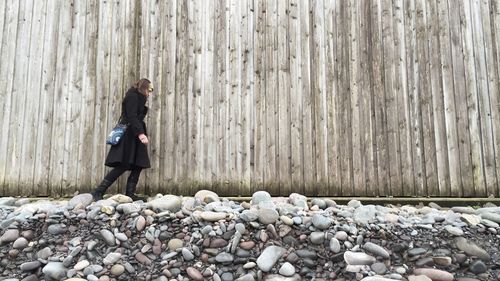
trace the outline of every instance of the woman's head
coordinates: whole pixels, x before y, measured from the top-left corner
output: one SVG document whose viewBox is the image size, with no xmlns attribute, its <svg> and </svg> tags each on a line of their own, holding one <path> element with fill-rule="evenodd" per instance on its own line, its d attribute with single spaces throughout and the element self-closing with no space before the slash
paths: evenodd
<svg viewBox="0 0 500 281">
<path fill-rule="evenodd" d="M 154 88 L 152 82 L 146 78 L 142 78 L 136 82 L 133 86 L 133 88 L 137 89 L 138 91 L 147 97 L 153 92 Z"/>
</svg>

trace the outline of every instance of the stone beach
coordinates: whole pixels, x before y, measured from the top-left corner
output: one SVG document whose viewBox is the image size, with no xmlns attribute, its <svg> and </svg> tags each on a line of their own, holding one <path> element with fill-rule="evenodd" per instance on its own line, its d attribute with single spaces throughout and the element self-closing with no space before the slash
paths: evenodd
<svg viewBox="0 0 500 281">
<path fill-rule="evenodd" d="M 434 203 L 426 205 L 365 205 L 354 199 L 344 205 L 322 198 L 310 198 L 294 193 L 287 197 L 271 197 L 265 190 L 254 193 L 250 202 L 234 202 L 207 190 L 200 190 L 193 198 L 160 194 L 147 200 L 133 202 L 129 197 L 117 194 L 94 203 L 90 194 L 80 194 L 68 200 L 36 200 L 7 197 L 0 198 L 0 280 L 90 280 L 146 280 L 163 281 L 176 280 L 253 281 L 338 280 L 388 281 L 395 280 L 422 281 L 453 281 L 500 280 L 500 208 L 491 203 L 475 207 L 442 207 Z"/>
</svg>

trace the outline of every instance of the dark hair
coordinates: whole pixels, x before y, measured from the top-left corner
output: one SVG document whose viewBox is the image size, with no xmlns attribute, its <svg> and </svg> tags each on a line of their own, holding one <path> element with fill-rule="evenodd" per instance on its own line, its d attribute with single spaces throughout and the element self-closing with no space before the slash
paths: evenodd
<svg viewBox="0 0 500 281">
<path fill-rule="evenodd" d="M 144 94 L 148 89 L 151 82 L 149 79 L 145 78 L 142 78 L 138 80 L 132 87 L 136 89 L 140 92 Z"/>
</svg>

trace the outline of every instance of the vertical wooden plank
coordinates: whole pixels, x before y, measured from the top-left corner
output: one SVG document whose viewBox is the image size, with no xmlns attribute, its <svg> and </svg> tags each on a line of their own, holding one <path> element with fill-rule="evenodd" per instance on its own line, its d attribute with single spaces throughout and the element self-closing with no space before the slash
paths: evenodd
<svg viewBox="0 0 500 281">
<path fill-rule="evenodd" d="M 487 196 L 496 190 L 496 174 L 494 154 L 491 113 L 490 102 L 488 94 L 488 73 L 485 50 L 486 48 L 484 43 L 485 37 L 482 22 L 481 6 L 479 0 L 471 0 L 472 37 L 474 50 L 474 60 L 476 72 L 477 94 L 479 113 L 480 127 L 482 150 L 482 154 L 485 176 L 486 190 L 477 190 L 477 196 Z"/>
<path fill-rule="evenodd" d="M 159 193 L 168 194 L 176 192 L 176 184 L 174 180 L 176 163 L 175 152 L 175 136 L 177 133 L 175 129 L 175 105 L 176 95 L 175 88 L 176 66 L 176 53 L 177 39 L 176 34 L 177 26 L 176 13 L 177 1 L 167 1 L 162 3 L 161 30 L 162 51 L 161 54 L 161 80 L 157 82 L 157 94 L 160 98 L 161 115 L 160 128 L 158 132 L 160 136 L 159 149 L 159 177 L 160 185 L 158 191 Z"/>
<path fill-rule="evenodd" d="M 328 113 L 327 126 L 328 141 L 327 145 L 328 177 L 328 195 L 339 195 L 341 189 L 339 156 L 339 138 L 338 134 L 339 130 L 337 107 L 339 99 L 339 95 L 337 91 L 338 87 L 338 83 L 337 79 L 339 64 L 336 59 L 337 49 L 337 43 L 336 45 L 338 27 L 335 22 L 338 16 L 337 1 L 330 0 L 325 2 L 325 41 L 326 45 L 325 49 L 326 81 L 327 109 Z M 290 26 L 290 30 L 294 30 L 294 26 Z M 292 74 L 292 86 L 294 80 Z M 292 145 L 292 154 L 294 149 Z M 293 134 L 292 141 L 293 143 Z"/>
<path fill-rule="evenodd" d="M 240 194 L 244 196 L 252 196 L 250 185 L 251 181 L 251 153 L 252 153 L 250 145 L 251 141 L 251 122 L 252 118 L 251 111 L 253 107 L 252 98 L 253 100 L 253 61 L 254 51 L 252 47 L 253 33 L 254 10 L 250 0 L 244 0 L 240 6 L 241 22 L 241 28 L 240 32 L 241 36 L 240 58 L 241 62 L 241 108 L 240 112 L 241 128 L 241 149 L 242 153 L 241 157 L 242 175 L 242 182 Z"/>
<path fill-rule="evenodd" d="M 242 2 L 229 1 L 228 36 L 228 59 L 229 75 L 227 83 L 228 91 L 227 113 L 228 123 L 227 136 L 229 149 L 228 166 L 228 193 L 238 194 L 241 187 L 241 121 L 240 117 L 241 107 L 241 86 L 240 43 L 240 11 L 239 6 Z"/>
<path fill-rule="evenodd" d="M 424 173 L 425 181 L 423 188 L 417 187 L 417 196 L 422 196 L 435 195 L 439 194 L 438 185 L 436 161 L 436 147 L 434 135 L 433 111 L 431 82 L 430 67 L 431 61 L 429 53 L 429 45 L 430 36 L 427 31 L 432 23 L 432 19 L 427 14 L 429 8 L 423 0 L 417 0 L 416 4 L 417 22 L 416 20 L 417 36 L 418 82 L 418 86 L 417 90 L 420 94 L 420 100 L 419 102 L 421 114 L 421 118 L 423 159 L 425 167 Z"/>
<path fill-rule="evenodd" d="M 202 62 L 202 32 L 201 27 L 203 23 L 202 18 L 203 8 L 200 2 L 194 0 L 192 10 L 192 33 L 190 33 L 190 40 L 192 40 L 192 49 L 193 63 L 190 71 L 192 74 L 192 95 L 193 99 L 192 103 L 193 107 L 193 112 L 190 135 L 191 148 L 190 159 L 195 172 L 192 177 L 192 184 L 191 194 L 194 195 L 198 190 L 202 189 L 203 159 L 203 146 L 202 146 L 204 138 L 203 134 L 202 121 L 204 117 L 202 107 L 204 102 L 204 95 L 202 95 Z"/>
<path fill-rule="evenodd" d="M 3 16 L 0 17 L 0 49 L 3 44 L 4 44 L 3 41 L 4 37 L 2 36 L 5 34 L 3 34 L 7 12 L 7 4 L 6 6 L 7 1 L 1 1 L 0 4 L 0 11 L 1 11 Z"/>
<path fill-rule="evenodd" d="M 431 92 L 429 93 L 432 99 L 432 120 L 434 129 L 433 136 L 435 143 L 437 166 L 438 186 L 435 188 L 429 184 L 430 195 L 435 196 L 450 194 L 450 185 L 449 166 L 446 133 L 446 125 L 444 112 L 443 81 L 438 78 L 442 76 L 441 57 L 441 53 L 439 37 L 440 29 L 438 18 L 437 4 L 435 0 L 427 4 L 426 14 L 430 32 L 430 36 L 428 37 L 429 43 L 430 73 L 430 78 Z M 432 147 L 426 143 L 426 151 Z"/>
<path fill-rule="evenodd" d="M 63 188 L 67 185 L 64 179 L 64 152 L 65 148 L 64 144 L 65 134 L 65 117 L 68 106 L 68 102 L 67 98 L 68 94 L 68 80 L 71 39 L 71 19 L 73 11 L 72 3 L 68 2 L 64 2 L 61 8 L 61 12 L 58 30 L 56 70 L 55 80 L 54 99 L 52 104 L 53 110 L 52 118 L 53 118 L 53 125 L 50 137 L 51 141 L 50 152 L 50 164 L 49 183 L 50 195 L 54 197 L 60 197 Z"/>
<path fill-rule="evenodd" d="M 290 170 L 291 174 L 291 184 L 293 191 L 303 194 L 304 188 L 304 170 L 302 149 L 303 137 L 302 133 L 303 129 L 302 124 L 302 96 L 301 61 L 301 41 L 300 6 L 304 1 L 289 0 L 289 39 L 290 45 L 289 49 L 290 55 L 290 117 L 291 127 L 290 134 L 291 156 Z M 259 67 L 256 63 L 255 68 Z"/>
<path fill-rule="evenodd" d="M 278 17 L 277 22 L 278 26 L 277 39 L 277 45 L 278 51 L 277 60 L 278 64 L 277 91 L 278 127 L 277 129 L 279 142 L 277 149 L 277 156 L 278 180 L 280 184 L 279 194 L 283 196 L 287 196 L 292 193 L 291 178 L 291 158 L 290 154 L 291 144 L 290 135 L 291 131 L 290 124 L 290 69 L 289 21 L 288 10 L 289 4 L 289 0 L 284 1 L 278 1 Z"/>
<path fill-rule="evenodd" d="M 361 78 L 359 43 L 361 39 L 359 36 L 360 32 L 359 27 L 360 17 L 359 12 L 359 1 L 348 1 L 348 9 L 350 14 L 349 31 L 349 61 L 350 65 L 349 70 L 349 97 L 351 101 L 351 106 L 347 109 L 352 112 L 351 130 L 353 181 L 354 192 L 353 195 L 358 196 L 362 196 L 366 195 L 365 178 L 363 162 L 364 160 L 364 147 L 361 141 L 362 136 L 365 134 L 365 125 L 361 123 L 364 107 L 362 100 L 362 89 L 360 86 L 362 83 Z"/>
<path fill-rule="evenodd" d="M 225 1 L 216 1 L 215 10 L 214 47 L 214 76 L 214 96 L 215 100 L 214 105 L 214 119 L 216 142 L 216 147 L 215 154 L 217 158 L 216 161 L 216 169 L 212 181 L 214 189 L 223 193 L 222 189 L 224 182 L 224 178 L 226 174 L 226 160 L 227 156 L 226 143 L 226 101 L 226 89 L 225 85 L 226 79 L 226 30 L 227 26 Z"/>
<path fill-rule="evenodd" d="M 311 73 L 312 54 L 311 47 L 312 42 L 311 35 L 311 10 L 314 8 L 306 2 L 302 2 L 300 6 L 301 34 L 301 68 L 302 90 L 303 121 L 302 125 L 303 131 L 303 148 L 304 182 L 305 183 L 304 190 L 304 195 L 315 195 L 316 169 L 314 146 L 314 132 L 313 123 L 314 113 L 313 94 L 311 91 L 311 82 L 312 78 Z"/>
<path fill-rule="evenodd" d="M 186 128 L 187 132 L 186 137 L 187 146 L 186 159 L 187 163 L 186 170 L 186 189 L 182 190 L 185 193 L 194 195 L 198 188 L 196 176 L 199 167 L 198 165 L 197 152 L 196 147 L 198 135 L 198 127 L 197 127 L 199 115 L 199 81 L 196 81 L 196 74 L 198 66 L 195 53 L 196 51 L 197 37 L 196 24 L 197 20 L 196 16 L 197 12 L 196 1 L 187 1 L 187 33 L 183 36 L 187 36 L 187 41 L 186 60 L 178 62 L 187 64 L 187 78 L 186 101 L 187 101 L 186 110 L 187 121 Z"/>
<path fill-rule="evenodd" d="M 188 123 L 187 100 L 188 90 L 188 65 L 187 61 L 189 44 L 188 39 L 188 9 L 186 1 L 179 1 L 177 4 L 177 34 L 179 34 L 176 44 L 176 67 L 175 90 L 176 97 L 175 106 L 175 140 L 174 144 L 176 148 L 175 151 L 175 179 L 178 184 L 179 190 L 173 191 L 176 193 L 186 190 L 188 187 L 187 175 L 188 167 Z"/>
<path fill-rule="evenodd" d="M 36 195 L 37 191 L 34 187 L 34 173 L 36 164 L 35 159 L 36 144 L 35 140 L 38 132 L 38 126 L 40 122 L 37 118 L 40 106 L 40 95 L 36 94 L 36 96 L 31 98 L 24 103 L 25 108 L 23 124 L 24 128 L 22 139 L 22 153 L 21 166 L 24 172 L 20 173 L 19 185 L 22 189 L 22 194 Z M 34 94 L 41 92 L 41 85 L 43 49 L 43 37 L 45 30 L 46 7 L 47 3 L 44 1 L 36 1 L 32 7 L 33 11 L 32 18 L 30 22 L 31 26 L 29 47 L 30 57 L 27 76 L 26 93 Z"/>
<path fill-rule="evenodd" d="M 197 98 L 194 87 L 195 87 L 194 75 L 195 65 L 194 51 L 195 29 L 195 20 L 194 16 L 195 12 L 195 1 L 185 1 L 186 9 L 186 33 L 180 36 L 185 37 L 186 43 L 186 50 L 184 60 L 179 61 L 178 63 L 187 64 L 185 77 L 186 81 L 185 98 L 186 105 L 185 108 L 186 112 L 182 115 L 186 116 L 186 132 L 185 136 L 186 148 L 186 153 L 185 180 L 184 187 L 181 192 L 184 194 L 192 194 L 196 188 L 193 184 L 194 177 L 198 168 L 197 165 L 196 152 L 195 147 L 197 134 L 196 121 L 198 114 L 196 107 L 196 102 Z"/>
<path fill-rule="evenodd" d="M 136 52 L 132 58 L 129 53 L 138 50 L 136 45 L 138 40 L 134 35 L 134 29 L 138 29 L 134 21 L 136 17 L 135 4 L 130 1 L 121 1 L 117 0 L 113 2 L 113 8 L 116 15 L 112 23 L 112 28 L 113 32 L 112 37 L 111 65 L 110 82 L 110 102 L 111 126 L 117 123 L 122 111 L 122 102 L 126 92 L 139 77 L 138 72 L 135 61 Z M 113 190 L 118 193 L 125 193 L 126 183 L 128 174 L 120 177 L 116 184 L 113 185 Z M 148 175 L 149 169 L 139 177 L 140 183 L 137 187 L 139 193 L 144 193 L 148 194 L 148 192 L 144 192 L 144 178 Z M 150 156 L 153 168 L 156 162 L 150 152 Z M 148 115 L 156 115 L 153 107 L 153 111 L 149 111 Z M 152 143 L 156 144 L 154 139 L 149 136 Z M 148 136 L 150 133 L 150 126 L 147 126 L 148 130 Z M 146 120 L 147 125 L 151 124 Z M 155 80 L 151 78 L 154 84 Z"/>
<path fill-rule="evenodd" d="M 142 65 L 146 65 L 145 69 L 141 72 L 141 76 L 147 77 L 157 88 L 148 99 L 147 105 L 149 109 L 146 121 L 150 142 L 147 146 L 151 163 L 151 168 L 146 170 L 145 175 L 142 177 L 144 181 L 139 187 L 140 192 L 151 195 L 158 193 L 159 177 L 160 154 L 159 147 L 159 127 L 161 116 L 160 97 L 160 89 L 156 86 L 161 84 L 161 44 L 161 33 L 162 7 L 160 2 L 150 2 L 147 8 L 147 23 L 146 21 L 148 35 L 146 36 L 149 41 L 144 43 L 149 47 L 144 50 L 143 61 Z"/>
<path fill-rule="evenodd" d="M 386 196 L 390 194 L 389 169 L 389 162 L 387 150 L 388 149 L 386 141 L 386 113 L 384 97 L 384 77 L 383 58 L 382 35 L 382 9 L 380 1 L 372 1 L 371 28 L 372 39 L 371 46 L 372 59 L 371 74 L 371 81 L 373 81 L 373 86 L 375 121 L 376 134 L 375 138 L 377 155 L 378 171 L 378 196 Z"/>
<path fill-rule="evenodd" d="M 203 1 L 203 16 L 204 21 L 202 27 L 202 43 L 203 53 L 201 65 L 202 69 L 202 86 L 203 104 L 203 146 L 203 178 L 206 189 L 212 189 L 212 178 L 216 171 L 216 162 L 217 158 L 215 152 L 214 145 L 216 141 L 215 135 L 214 118 L 214 106 L 217 101 L 214 97 L 213 78 L 214 80 L 214 43 L 215 35 L 214 30 L 215 16 L 214 1 Z"/>
<path fill-rule="evenodd" d="M 94 129 L 95 106 L 97 86 L 96 63 L 97 63 L 98 21 L 89 19 L 96 19 L 99 15 L 99 6 L 96 0 L 86 2 L 86 16 L 89 20 L 85 20 L 85 38 L 82 44 L 84 46 L 82 68 L 86 70 L 83 71 L 82 84 L 82 114 L 80 126 L 79 143 L 89 144 L 81 148 L 80 157 L 79 186 L 87 187 L 87 190 L 79 189 L 82 191 L 89 191 L 99 184 L 100 179 L 94 177 L 94 155 L 96 136 Z"/>
<path fill-rule="evenodd" d="M 497 60 L 492 63 L 496 66 L 495 68 L 496 72 L 493 70 L 493 76 L 491 76 L 494 82 L 497 86 L 497 92 L 500 85 L 499 77 L 500 75 L 500 0 L 491 0 L 491 19 L 493 52 Z M 495 146 L 496 172 L 498 188 L 496 196 L 500 196 L 500 96 L 494 92 L 490 91 L 492 99 L 491 103 L 492 111 L 493 109 L 492 116 L 494 120 L 494 136 Z"/>
<path fill-rule="evenodd" d="M 399 124 L 397 109 L 398 99 L 395 88 L 395 48 L 394 43 L 393 10 L 392 1 L 384 0 L 382 3 L 382 35 L 384 75 L 384 96 L 386 112 L 386 122 L 387 130 L 386 134 L 387 150 L 389 164 L 388 169 L 389 175 L 389 186 L 390 194 L 396 196 L 400 196 L 402 187 L 399 135 Z"/>
<path fill-rule="evenodd" d="M 151 60 L 153 56 L 152 53 L 154 47 L 154 39 L 155 35 L 154 32 L 155 24 L 156 2 L 150 1 L 141 1 L 140 5 L 138 9 L 140 14 L 138 16 L 140 20 L 140 34 L 139 32 L 140 42 L 139 49 L 136 55 L 139 57 L 138 72 L 138 77 L 134 78 L 134 82 L 142 78 L 147 78 L 153 81 L 152 72 L 153 72 Z M 137 187 L 139 193 L 144 192 L 144 186 L 147 186 L 150 180 L 150 169 L 144 171 L 139 180 Z M 149 130 L 155 130 L 151 128 L 149 120 L 154 113 L 153 110 L 149 111 L 145 120 L 146 126 L 148 129 L 148 135 L 150 134 Z M 119 187 L 126 185 L 126 177 L 124 176 L 119 179 Z M 152 146 L 148 144 L 147 148 L 151 162 L 153 161 L 150 148 Z M 152 169 L 154 169 L 154 164 L 152 164 Z M 150 141 L 154 141 L 152 138 Z"/>
<path fill-rule="evenodd" d="M 461 19 L 460 23 L 462 36 L 464 39 L 462 42 L 462 46 L 464 54 L 465 76 L 465 80 L 466 90 L 468 119 L 471 147 L 471 159 L 473 171 L 473 186 L 464 190 L 464 196 L 480 196 L 486 194 L 485 178 L 483 162 L 482 162 L 479 115 L 477 91 L 476 70 L 474 56 L 474 48 L 472 30 L 472 19 L 470 1 L 459 1 Z"/>
<path fill-rule="evenodd" d="M 99 2 L 98 7 L 99 15 L 98 15 L 97 38 L 97 51 L 95 65 L 96 71 L 95 75 L 99 77 L 99 79 L 96 78 L 93 90 L 97 92 L 94 99 L 94 130 L 92 164 L 92 172 L 93 182 L 99 183 L 104 177 L 105 170 L 104 161 L 108 148 L 104 141 L 109 130 L 116 120 L 110 120 L 108 110 L 108 103 L 111 98 L 111 94 L 109 88 L 110 62 L 110 39 L 112 31 L 110 27 L 113 18 L 108 15 L 112 15 L 112 2 Z M 115 184 L 109 192 L 117 189 Z"/>
<path fill-rule="evenodd" d="M 361 95 L 362 108 L 361 112 L 360 125 L 365 128 L 361 137 L 361 146 L 363 147 L 362 160 L 364 179 L 363 183 L 366 196 L 375 196 L 378 194 L 377 190 L 378 186 L 377 163 L 377 153 L 375 147 L 376 125 L 374 104 L 373 81 L 370 72 L 373 57 L 371 41 L 372 39 L 372 23 L 371 4 L 369 1 L 358 4 L 359 18 L 359 41 L 358 45 L 359 53 L 359 73 L 361 80 L 359 87 Z"/>
<path fill-rule="evenodd" d="M 459 155 L 460 174 L 459 176 L 462 184 L 458 194 L 454 193 L 455 190 L 452 188 L 452 195 L 457 196 L 462 196 L 467 193 L 466 190 L 474 189 L 473 176 L 473 170 L 471 158 L 471 148 L 469 134 L 467 99 L 464 57 L 464 52 L 462 49 L 463 39 L 461 32 L 461 24 L 460 5 L 454 2 L 448 1 L 450 35 L 451 55 L 452 61 L 454 93 L 456 110 L 455 111 L 457 123 L 457 131 Z"/>
<path fill-rule="evenodd" d="M 311 90 L 313 106 L 313 145 L 316 170 L 315 189 L 313 195 L 325 196 L 328 186 L 327 139 L 327 114 L 325 70 L 325 39 L 324 35 L 325 25 L 324 13 L 325 5 L 324 0 L 319 0 L 314 2 L 311 8 L 311 47 L 311 61 L 312 65 L 311 72 Z"/>
<path fill-rule="evenodd" d="M 2 131 L 7 136 L 9 132 L 10 108 L 12 101 L 11 93 L 12 87 L 12 75 L 8 75 L 11 73 L 14 66 L 14 58 L 13 52 L 15 48 L 15 40 L 3 40 L 3 38 L 12 38 L 12 37 L 16 31 L 15 27 L 17 26 L 17 14 L 19 11 L 19 6 L 18 2 L 10 1 L 2 1 L 1 6 L 1 11 L 5 14 L 1 19 L 1 27 L 0 32 L 2 40 L 0 42 L 0 58 L 2 62 L 0 65 L 0 87 L 5 90 L 0 96 L 0 103 L 2 106 L 2 113 L 0 113 L 0 123 Z M 0 139 L 0 191 L 4 194 L 6 194 L 5 186 L 9 180 L 6 171 L 8 155 L 8 144 L 9 138 L 4 137 Z"/>
<path fill-rule="evenodd" d="M 416 189 L 424 190 L 424 172 L 422 149 L 422 137 L 420 101 L 418 90 L 418 68 L 419 64 L 417 51 L 416 32 L 416 17 L 415 0 L 405 1 L 404 9 L 405 25 L 406 62 L 405 65 L 407 78 L 408 102 L 409 111 L 408 113 L 409 123 L 408 125 L 410 134 L 409 139 L 411 147 L 411 164 L 413 168 L 413 187 L 405 190 L 404 195 L 409 196 L 417 194 Z"/>
<path fill-rule="evenodd" d="M 447 1 L 437 1 L 439 34 L 439 42 L 441 65 L 441 73 L 444 108 L 443 107 L 444 114 L 446 133 L 447 151 L 450 182 L 450 190 L 445 193 L 440 192 L 440 196 L 462 196 L 461 188 L 462 184 L 460 174 L 460 159 L 456 118 L 455 99 L 455 91 L 453 81 L 453 66 L 451 49 L 449 15 Z"/>
<path fill-rule="evenodd" d="M 74 2 L 71 16 L 71 30 L 69 52 L 70 53 L 68 74 L 66 78 L 67 105 L 67 109 L 64 116 L 65 130 L 63 162 L 63 181 L 62 196 L 69 197 L 79 190 L 77 185 L 80 168 L 80 161 L 75 161 L 82 154 L 78 152 L 82 146 L 75 144 L 75 139 L 78 139 L 80 128 L 80 121 L 82 110 L 82 88 L 81 79 L 83 70 L 81 67 L 83 64 L 83 49 L 85 37 L 85 27 L 86 7 L 84 2 Z"/>
<path fill-rule="evenodd" d="M 479 0 L 481 14 L 480 18 L 482 22 L 483 37 L 484 53 L 486 65 L 486 80 L 488 89 L 487 96 L 485 96 L 486 105 L 485 116 L 489 121 L 490 137 L 492 143 L 489 151 L 494 154 L 484 159 L 488 162 L 491 161 L 491 179 L 488 184 L 487 196 L 489 197 L 498 195 L 500 191 L 498 176 L 500 175 L 500 158 L 498 157 L 500 148 L 500 103 L 499 74 L 495 58 L 499 55 L 494 53 L 495 47 L 493 39 L 496 39 L 496 43 L 498 44 L 498 37 L 494 37 L 494 25 L 492 25 L 490 5 L 490 1 L 486 0 Z"/>
<path fill-rule="evenodd" d="M 265 57 L 266 63 L 265 72 L 265 109 L 264 113 L 265 119 L 265 173 L 264 178 L 265 190 L 269 192 L 273 197 L 279 195 L 279 184 L 277 181 L 277 162 L 276 158 L 277 150 L 277 136 L 276 132 L 277 124 L 277 100 L 276 96 L 277 90 L 278 59 L 277 52 L 277 10 L 276 1 L 269 0 L 265 0 L 265 7 L 266 11 L 265 22 L 266 26 L 265 39 Z"/>
<path fill-rule="evenodd" d="M 26 94 L 22 94 L 26 89 L 29 60 L 29 44 L 30 40 L 29 36 L 31 27 L 32 13 L 32 5 L 22 1 L 19 5 L 19 10 L 17 16 L 17 34 L 11 40 L 15 42 L 15 52 L 11 53 L 15 58 L 15 63 L 13 69 L 8 75 L 12 77 L 12 86 L 5 89 L 7 93 L 12 95 L 11 100 L 9 124 L 9 131 L 6 133 L 8 137 L 7 153 L 8 157 L 7 160 L 6 173 L 8 180 L 5 195 L 14 195 L 23 189 L 19 181 L 21 174 L 27 172 L 21 166 L 23 156 L 22 153 L 23 142 L 30 141 L 22 139 L 24 128 L 25 104 L 29 101 Z"/>
<path fill-rule="evenodd" d="M 40 108 L 38 120 L 42 120 L 39 125 L 36 143 L 35 162 L 37 164 L 35 168 L 34 182 L 39 196 L 49 196 L 50 172 L 51 167 L 50 150 L 47 150 L 51 147 L 52 140 L 51 136 L 53 123 L 53 105 L 56 88 L 54 83 L 57 69 L 56 64 L 57 57 L 59 28 L 60 3 L 56 1 L 50 1 L 47 3 L 44 40 L 43 45 L 42 82 L 41 86 L 42 88 L 40 100 Z"/>
<path fill-rule="evenodd" d="M 255 32 L 253 44 L 254 54 L 254 98 L 253 102 L 254 104 L 252 130 L 251 146 L 253 149 L 251 163 L 253 163 L 252 178 L 251 187 L 252 193 L 263 188 L 264 178 L 264 171 L 265 165 L 264 161 L 265 149 L 265 134 L 264 125 L 265 121 L 264 117 L 265 103 L 265 69 L 267 62 L 265 58 L 265 37 L 266 27 L 265 23 L 266 9 L 264 1 L 253 1 L 253 7 L 255 16 L 254 24 Z"/>
<path fill-rule="evenodd" d="M 412 160 L 412 150 L 410 108 L 407 84 L 407 74 L 406 69 L 407 65 L 405 31 L 405 24 L 404 7 L 405 1 L 399 0 L 393 3 L 393 19 L 394 35 L 394 53 L 395 75 L 394 86 L 397 106 L 396 107 L 398 123 L 396 127 L 398 130 L 400 152 L 399 156 L 401 163 L 401 191 L 392 196 L 407 196 L 411 194 L 410 191 L 414 189 L 413 169 Z"/>
</svg>

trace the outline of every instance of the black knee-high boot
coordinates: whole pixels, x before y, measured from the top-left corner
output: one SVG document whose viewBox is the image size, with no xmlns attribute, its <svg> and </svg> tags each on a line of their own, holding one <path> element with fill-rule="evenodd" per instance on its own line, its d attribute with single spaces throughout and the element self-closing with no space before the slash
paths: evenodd
<svg viewBox="0 0 500 281">
<path fill-rule="evenodd" d="M 101 200 L 106 191 L 113 182 L 105 178 L 104 178 L 97 188 L 93 191 L 91 193 L 95 201 Z"/>
<path fill-rule="evenodd" d="M 131 182 L 127 182 L 125 195 L 129 197 L 134 201 L 143 200 L 141 201 L 146 201 L 147 199 L 146 197 L 137 195 L 135 194 L 137 183 Z"/>
</svg>

